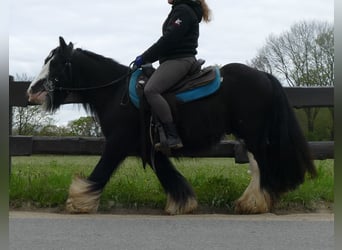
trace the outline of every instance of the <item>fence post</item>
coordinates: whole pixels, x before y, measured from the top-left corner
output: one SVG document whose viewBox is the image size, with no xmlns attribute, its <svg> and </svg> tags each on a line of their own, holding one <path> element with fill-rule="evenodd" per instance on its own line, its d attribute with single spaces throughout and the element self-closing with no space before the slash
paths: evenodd
<svg viewBox="0 0 342 250">
<path fill-rule="evenodd" d="M 12 134 L 12 127 L 13 123 L 12 125 L 13 117 L 13 106 L 9 105 L 9 138 Z M 11 155 L 9 152 L 9 176 L 11 176 Z M 14 77 L 10 75 L 9 78 L 9 85 L 14 81 Z M 9 143 L 9 151 L 11 146 L 10 143 L 9 141 Z"/>
</svg>

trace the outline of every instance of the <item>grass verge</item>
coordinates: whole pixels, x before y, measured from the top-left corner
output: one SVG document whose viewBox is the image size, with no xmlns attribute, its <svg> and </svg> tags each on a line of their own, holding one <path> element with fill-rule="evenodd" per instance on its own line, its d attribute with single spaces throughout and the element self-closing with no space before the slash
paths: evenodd
<svg viewBox="0 0 342 250">
<path fill-rule="evenodd" d="M 94 156 L 32 156 L 28 157 L 12 157 L 12 172 L 10 180 L 10 209 L 25 209 L 52 208 L 59 211 L 63 211 L 72 177 L 76 174 L 88 176 L 100 157 Z M 186 158 L 174 161 L 177 168 L 188 180 L 195 190 L 199 204 L 199 209 L 208 212 L 233 212 L 234 201 L 241 195 L 249 183 L 250 177 L 247 172 L 248 164 L 235 164 L 233 159 L 220 159 L 204 158 L 198 159 Z M 124 162 L 107 185 L 102 195 L 99 212 L 107 212 L 117 209 L 163 209 L 166 199 L 162 188 L 151 168 L 142 169 L 140 159 L 130 157 Z M 315 211 L 321 208 L 331 209 L 333 201 L 334 160 L 329 160 L 315 162 L 318 170 L 318 178 L 312 180 L 307 178 L 306 182 L 297 189 L 284 195 L 276 206 L 276 210 L 281 211 L 299 210 L 304 211 Z"/>
</svg>

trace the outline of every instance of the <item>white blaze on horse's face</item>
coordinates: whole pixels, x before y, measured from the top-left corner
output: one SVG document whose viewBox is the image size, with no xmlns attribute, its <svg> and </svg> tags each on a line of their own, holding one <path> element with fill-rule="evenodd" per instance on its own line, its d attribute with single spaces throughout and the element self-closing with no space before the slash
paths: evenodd
<svg viewBox="0 0 342 250">
<path fill-rule="evenodd" d="M 27 91 L 29 102 L 34 103 L 40 104 L 44 103 L 47 94 L 47 90 L 45 89 L 44 84 L 48 79 L 49 74 L 50 62 L 53 60 L 54 56 L 53 56 L 45 63 L 41 71 L 37 77 L 32 81 Z"/>
</svg>

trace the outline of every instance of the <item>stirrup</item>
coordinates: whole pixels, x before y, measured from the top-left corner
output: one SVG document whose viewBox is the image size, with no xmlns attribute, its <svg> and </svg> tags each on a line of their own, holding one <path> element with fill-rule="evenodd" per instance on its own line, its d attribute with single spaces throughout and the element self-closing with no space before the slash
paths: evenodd
<svg viewBox="0 0 342 250">
<path fill-rule="evenodd" d="M 154 146 L 157 151 L 162 151 L 166 148 L 173 149 L 179 149 L 183 147 L 183 143 L 181 141 L 175 144 L 170 144 L 172 145 L 167 144 L 163 146 L 161 142 L 157 142 Z"/>
<path fill-rule="evenodd" d="M 170 145 L 169 143 L 168 147 L 172 149 L 178 149 L 183 147 L 183 144 L 181 140 L 179 140 L 179 142 L 172 144 Z"/>
</svg>

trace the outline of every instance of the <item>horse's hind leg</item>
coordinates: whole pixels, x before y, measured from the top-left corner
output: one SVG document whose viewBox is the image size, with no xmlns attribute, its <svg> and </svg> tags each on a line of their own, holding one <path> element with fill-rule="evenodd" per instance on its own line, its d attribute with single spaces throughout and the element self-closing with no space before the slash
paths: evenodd
<svg viewBox="0 0 342 250">
<path fill-rule="evenodd" d="M 168 214 L 173 215 L 190 213 L 197 208 L 197 202 L 194 191 L 190 185 L 184 177 L 175 169 L 173 165 L 170 161 L 166 156 L 162 154 L 157 152 L 154 158 L 154 170 L 165 191 L 167 195 L 167 201 L 166 205 L 165 210 Z"/>
<path fill-rule="evenodd" d="M 270 211 L 272 203 L 271 197 L 269 193 L 265 190 L 260 188 L 260 173 L 258 165 L 252 153 L 248 152 L 249 164 L 250 164 L 251 180 L 248 186 L 241 197 L 236 201 L 235 208 L 235 212 L 242 214 L 249 214 L 266 213 Z"/>
</svg>

